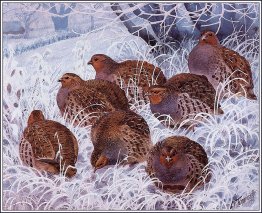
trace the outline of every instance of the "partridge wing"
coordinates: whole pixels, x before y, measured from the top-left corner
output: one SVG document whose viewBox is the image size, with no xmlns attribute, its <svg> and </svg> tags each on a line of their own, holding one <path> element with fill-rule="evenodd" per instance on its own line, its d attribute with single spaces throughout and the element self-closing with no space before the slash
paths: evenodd
<svg viewBox="0 0 262 213">
<path fill-rule="evenodd" d="M 84 88 L 86 89 L 78 89 L 73 91 L 69 93 L 68 97 L 68 101 L 67 108 L 69 116 L 69 119 L 75 121 L 74 123 L 77 124 L 82 123 L 87 126 L 90 122 L 94 123 L 97 118 L 101 116 L 104 112 L 113 111 L 114 107 L 106 97 L 106 96 L 94 90 Z"/>
<path fill-rule="evenodd" d="M 193 119 L 197 113 L 210 113 L 214 112 L 212 111 L 213 109 L 200 99 L 190 97 L 188 93 L 180 93 L 178 96 L 178 109 L 180 110 L 181 114 L 181 121 L 184 120 L 189 119 Z"/>
<path fill-rule="evenodd" d="M 138 85 L 143 88 L 148 87 L 152 85 L 158 84 L 161 85 L 165 83 L 166 79 L 163 73 L 160 68 L 153 65 L 145 61 L 127 60 L 127 61 L 120 63 L 120 65 L 118 69 L 117 70 L 122 77 L 123 75 L 123 78 L 133 78 L 135 82 L 137 82 Z"/>
<path fill-rule="evenodd" d="M 23 137 L 22 136 L 20 143 L 19 150 L 20 158 L 24 164 L 25 164 L 29 166 L 34 167 L 35 163 L 35 159 L 34 152 L 32 148 L 31 143 Z"/>
<path fill-rule="evenodd" d="M 148 125 L 144 119 L 143 117 L 139 116 L 136 114 L 130 111 L 128 113 L 127 111 L 125 118 L 123 120 L 124 124 L 125 124 L 130 127 L 133 131 L 146 137 L 148 137 L 149 134 L 150 136 L 150 131 Z"/>
<path fill-rule="evenodd" d="M 46 129 L 48 133 L 48 136 L 55 149 L 55 152 L 60 154 L 62 162 L 68 164 L 72 165 L 76 162 L 78 154 L 78 143 L 75 137 L 71 131 L 66 127 L 63 125 L 59 123 L 54 121 L 50 120 L 46 121 Z"/>
<path fill-rule="evenodd" d="M 55 152 L 55 148 L 50 140 L 50 139 L 47 134 L 42 122 L 36 124 L 34 124 L 26 128 L 24 132 L 24 136 L 21 142 L 21 146 L 20 146 L 24 153 L 30 153 L 31 151 L 31 155 L 37 160 L 42 159 L 48 159 L 52 160 L 55 159 L 56 154 Z"/>
<path fill-rule="evenodd" d="M 185 101 L 190 101 L 190 99 L 195 100 L 197 105 L 201 104 L 197 102 L 202 102 L 210 108 L 214 109 L 216 91 L 212 85 L 208 80 L 206 76 L 200 75 L 191 74 L 187 73 L 182 73 L 184 74 L 179 74 L 171 78 L 165 85 L 172 91 L 174 91 L 181 95 L 181 97 L 186 97 Z M 202 111 L 205 112 L 206 110 Z"/>
<path fill-rule="evenodd" d="M 224 47 L 220 50 L 222 50 L 222 54 L 224 61 L 228 67 L 232 70 L 232 73 L 231 73 L 234 78 L 241 78 L 245 80 L 250 88 L 251 88 L 255 87 L 253 85 L 251 68 L 249 62 L 242 56 L 235 51 L 231 50 L 227 48 Z"/>
<path fill-rule="evenodd" d="M 149 151 L 150 145 L 150 133 L 149 128 L 147 124 L 143 118 L 136 115 L 132 113 L 128 113 L 123 120 L 124 123 L 122 124 L 120 128 L 120 132 L 119 136 L 121 137 L 123 141 L 126 141 L 125 145 L 129 151 L 129 156 L 131 156 L 130 162 L 131 161 L 138 162 L 142 160 L 145 160 L 146 155 Z"/>
<path fill-rule="evenodd" d="M 128 105 L 128 101 L 126 97 L 125 92 L 116 84 L 115 83 L 103 80 L 88 80 L 85 87 L 90 89 L 92 88 L 96 90 L 98 92 L 104 94 L 107 98 L 107 99 L 111 101 L 111 102 L 116 108 L 124 110 L 127 110 L 129 106 Z"/>
<path fill-rule="evenodd" d="M 190 140 L 189 140 L 187 144 L 185 145 L 185 149 L 186 153 L 187 153 L 195 157 L 200 164 L 204 165 L 204 166 L 208 164 L 208 158 L 206 153 L 203 147 L 199 144 Z"/>
<path fill-rule="evenodd" d="M 190 187 L 189 190 L 192 188 L 197 188 L 201 187 L 204 183 L 202 176 L 206 177 L 207 173 L 203 172 L 205 171 L 203 170 L 206 164 L 202 164 L 194 155 L 188 154 L 187 155 L 187 159 L 188 157 L 190 171 L 188 172 L 190 173 L 189 176 L 190 179 L 188 181 L 190 182 L 189 187 Z"/>
<path fill-rule="evenodd" d="M 153 163 L 153 161 L 155 157 L 156 155 L 158 160 L 159 157 L 160 155 L 160 149 L 161 149 L 163 145 L 163 141 L 161 141 L 157 142 L 153 147 L 152 146 L 147 157 L 147 163 L 146 172 L 153 178 L 155 177 Z"/>
</svg>

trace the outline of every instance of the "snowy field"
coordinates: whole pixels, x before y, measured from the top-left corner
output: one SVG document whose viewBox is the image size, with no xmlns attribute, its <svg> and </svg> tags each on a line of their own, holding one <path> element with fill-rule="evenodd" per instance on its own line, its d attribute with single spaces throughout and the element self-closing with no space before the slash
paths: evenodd
<svg viewBox="0 0 262 213">
<path fill-rule="evenodd" d="M 221 102 L 225 114 L 217 116 L 211 115 L 192 132 L 187 132 L 182 129 L 175 130 L 164 128 L 152 114 L 148 105 L 135 104 L 131 109 L 144 117 L 149 125 L 153 143 L 172 135 L 184 135 L 201 144 L 207 152 L 212 175 L 212 180 L 201 189 L 189 194 L 176 195 L 163 192 L 154 186 L 153 182 L 145 172 L 145 163 L 129 167 L 108 166 L 94 173 L 90 163 L 90 156 L 93 148 L 90 139 L 90 128 L 73 127 L 70 123 L 66 123 L 59 113 L 55 98 L 60 85 L 57 81 L 65 72 L 73 72 L 85 79 L 92 79 L 95 75 L 94 69 L 86 64 L 94 53 L 104 53 L 117 60 L 134 59 L 143 59 L 160 66 L 168 78 L 180 72 L 188 72 L 187 65 L 187 56 L 197 41 L 191 41 L 183 43 L 180 49 L 161 53 L 155 58 L 151 55 L 152 50 L 144 41 L 137 37 L 130 35 L 126 30 L 111 28 L 70 39 L 61 41 L 26 52 L 14 57 L 4 58 L 3 65 L 3 154 L 3 210 L 169 210 L 257 210 L 259 206 L 259 151 L 260 147 L 259 132 L 259 102 L 233 96 Z M 26 125 L 29 114 L 34 109 L 42 109 L 46 118 L 60 122 L 68 127 L 77 137 L 79 144 L 79 154 L 76 166 L 78 171 L 75 177 L 68 179 L 61 175 L 57 176 L 39 172 L 34 169 L 22 165 L 18 151 L 20 137 Z M 256 95 L 260 100 L 259 87 L 259 62 L 258 47 L 254 40 L 250 40 L 240 43 L 233 36 L 222 41 L 224 45 L 237 51 L 248 59 L 252 68 Z"/>
</svg>

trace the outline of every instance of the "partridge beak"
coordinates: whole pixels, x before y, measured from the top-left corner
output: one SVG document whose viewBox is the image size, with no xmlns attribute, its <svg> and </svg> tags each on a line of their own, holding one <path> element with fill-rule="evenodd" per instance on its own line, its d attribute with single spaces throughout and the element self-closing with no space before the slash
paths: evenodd
<svg viewBox="0 0 262 213">
<path fill-rule="evenodd" d="M 169 157 L 171 156 L 167 156 L 166 159 L 166 160 L 168 163 L 173 159 Z"/>
<path fill-rule="evenodd" d="M 91 60 L 86 64 L 90 65 L 93 65 L 92 61 Z"/>
<path fill-rule="evenodd" d="M 58 82 L 62 82 L 62 79 L 59 79 Z"/>
</svg>

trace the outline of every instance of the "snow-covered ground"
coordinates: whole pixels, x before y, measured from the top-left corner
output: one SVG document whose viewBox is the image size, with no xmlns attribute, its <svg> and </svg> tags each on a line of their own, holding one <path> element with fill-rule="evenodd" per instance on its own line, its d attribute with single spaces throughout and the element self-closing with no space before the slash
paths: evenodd
<svg viewBox="0 0 262 213">
<path fill-rule="evenodd" d="M 149 125 L 153 143 L 172 135 L 185 135 L 201 144 L 207 152 L 212 173 L 212 180 L 202 188 L 190 194 L 175 195 L 163 192 L 155 186 L 144 170 L 146 162 L 129 167 L 108 166 L 94 173 L 90 163 L 90 156 L 93 148 L 90 139 L 90 128 L 74 128 L 60 116 L 55 97 L 60 86 L 57 80 L 64 72 L 73 72 L 85 79 L 93 79 L 95 73 L 92 67 L 86 64 L 94 53 L 105 53 L 117 60 L 132 59 L 144 59 L 161 67 L 168 78 L 179 72 L 188 72 L 186 58 L 197 41 L 191 41 L 182 45 L 180 50 L 174 50 L 170 53 L 154 58 L 148 45 L 141 39 L 130 34 L 121 28 L 113 27 L 84 35 L 79 37 L 61 41 L 26 52 L 14 57 L 4 58 L 3 65 L 3 145 L 3 210 L 227 210 L 232 209 L 245 210 L 255 210 L 259 208 L 259 151 L 260 147 L 259 132 L 259 101 L 253 101 L 233 96 L 221 103 L 225 114 L 220 116 L 210 116 L 193 132 L 188 133 L 181 129 L 175 130 L 163 128 L 152 114 L 148 105 L 143 106 L 137 105 L 132 106 L 132 109 L 144 117 Z M 68 179 L 63 176 L 53 176 L 22 165 L 18 152 L 19 141 L 23 130 L 26 126 L 28 116 L 33 109 L 41 109 L 47 118 L 60 122 L 68 127 L 77 137 L 79 144 L 79 154 L 76 166 L 78 171 L 75 177 Z M 255 86 L 255 92 L 259 99 L 259 54 L 249 54 L 258 47 L 252 40 L 237 45 L 234 37 L 224 41 L 225 45 L 238 51 L 247 58 L 251 64 Z M 249 43 L 251 48 L 247 48 Z"/>
</svg>

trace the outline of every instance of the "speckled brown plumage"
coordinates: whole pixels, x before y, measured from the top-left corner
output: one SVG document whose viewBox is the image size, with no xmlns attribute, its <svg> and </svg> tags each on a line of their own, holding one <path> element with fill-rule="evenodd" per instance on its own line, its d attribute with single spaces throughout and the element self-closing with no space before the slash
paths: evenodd
<svg viewBox="0 0 262 213">
<path fill-rule="evenodd" d="M 133 104 L 136 100 L 147 100 L 143 93 L 144 89 L 152 85 L 156 85 L 165 83 L 166 79 L 161 69 L 145 61 L 131 60 L 127 60 L 119 63 L 107 56 L 102 54 L 97 54 L 92 56 L 92 57 L 88 64 L 91 64 L 94 68 L 96 72 L 96 79 L 101 79 L 109 81 L 114 82 L 122 87 L 125 91 L 128 97 Z"/>
<path fill-rule="evenodd" d="M 91 135 L 91 139 L 93 143 L 94 147 L 93 152 L 91 156 L 91 163 L 94 168 L 97 169 L 104 167 L 106 165 L 112 165 L 121 162 L 121 164 L 132 164 L 144 161 L 146 160 L 146 154 L 148 153 L 151 146 L 150 133 L 149 128 L 146 122 L 142 117 L 135 113 L 131 111 L 116 111 L 108 113 L 101 118 L 92 126 Z"/>
<path fill-rule="evenodd" d="M 74 166 L 77 160 L 78 152 L 78 143 L 74 135 L 68 128 L 61 124 L 55 121 L 50 120 L 46 120 L 40 110 L 35 110 L 31 112 L 28 120 L 28 124 L 23 133 L 20 144 L 19 151 L 21 160 L 24 164 L 29 166 L 34 167 L 40 170 L 44 170 L 57 175 L 60 171 L 60 161 L 61 163 L 62 172 L 66 172 L 66 176 L 71 177 L 76 174 L 77 170 Z"/>
<path fill-rule="evenodd" d="M 208 175 L 208 170 L 206 166 L 208 163 L 208 158 L 206 153 L 202 146 L 186 137 L 182 136 L 173 136 L 165 139 L 161 141 L 154 145 L 148 156 L 147 162 L 147 166 L 146 170 L 150 177 L 154 178 L 158 178 L 159 182 L 155 182 L 157 186 L 161 187 L 165 190 L 175 193 L 187 192 L 191 191 L 195 186 L 195 190 L 201 187 L 204 183 L 209 181 L 212 176 Z M 205 178 L 203 182 L 203 177 Z"/>
<path fill-rule="evenodd" d="M 59 90 L 57 96 L 57 103 L 62 115 L 66 113 L 66 117 L 68 121 L 73 122 L 74 125 L 85 126 L 95 123 L 96 120 L 106 112 L 113 111 L 117 109 L 129 110 L 128 101 L 124 92 L 120 87 L 113 83 L 107 81 L 101 80 L 89 80 L 85 81 L 75 74 L 71 73 L 65 73 L 59 81 L 62 83 L 62 87 Z"/>
<path fill-rule="evenodd" d="M 182 73 L 174 76 L 167 81 L 164 85 L 160 86 L 153 86 L 148 89 L 148 94 L 150 101 L 150 106 L 151 110 L 165 125 L 170 126 L 177 126 L 181 124 L 185 119 L 192 119 L 196 114 L 201 112 L 205 113 L 216 114 L 222 114 L 223 110 L 221 109 L 219 104 L 216 110 L 216 100 L 215 98 L 216 92 L 212 85 L 205 76 L 197 75 L 189 73 Z M 164 115 L 168 115 L 172 118 L 170 123 L 166 121 L 166 116 Z M 187 126 L 191 124 L 189 122 Z"/>
<path fill-rule="evenodd" d="M 189 55 L 188 63 L 190 72 L 196 74 L 206 75 L 210 82 L 211 82 L 215 89 L 217 88 L 220 82 L 231 81 L 226 87 L 226 91 L 230 90 L 229 91 L 233 93 L 237 93 L 250 99 L 257 100 L 256 96 L 253 91 L 254 86 L 253 84 L 251 68 L 249 63 L 246 58 L 245 58 L 238 53 L 221 45 L 217 37 L 214 32 L 209 31 L 205 31 L 201 36 L 199 42 L 193 49 Z"/>
</svg>

